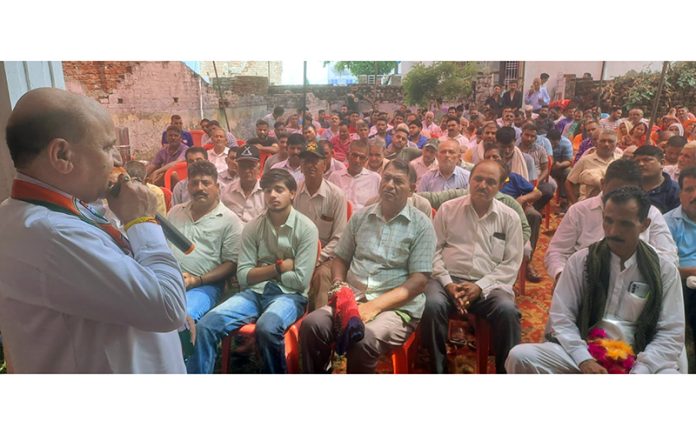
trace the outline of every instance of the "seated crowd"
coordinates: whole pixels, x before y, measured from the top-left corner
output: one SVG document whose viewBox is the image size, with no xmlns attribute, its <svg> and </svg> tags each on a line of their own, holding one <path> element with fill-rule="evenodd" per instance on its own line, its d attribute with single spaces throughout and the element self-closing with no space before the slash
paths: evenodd
<svg viewBox="0 0 696 435">
<path fill-rule="evenodd" d="M 380 357 L 403 345 L 419 328 L 420 345 L 429 353 L 431 373 L 448 373 L 446 343 L 450 318 L 475 315 L 490 324 L 497 373 L 606 373 L 587 348 L 591 330 L 600 327 L 612 338 L 630 344 L 637 355 L 631 373 L 686 373 L 685 320 L 696 328 L 696 123 L 687 108 L 679 107 L 656 121 L 653 131 L 639 108 L 632 108 L 624 120 L 620 107 L 602 117 L 597 107 L 584 110 L 576 102 L 552 109 L 537 78 L 522 107 L 522 94 L 513 86 L 502 95 L 498 85 L 480 113 L 475 104 L 448 108 L 447 113 L 401 108 L 391 116 L 376 110 L 366 115 L 349 109 L 320 114 L 317 121 L 307 109 L 287 115 L 281 106 L 256 122 L 256 136 L 241 142 L 214 121 L 202 120 L 202 146 L 196 146 L 176 114 L 162 135 L 163 146 L 148 165 L 130 161 L 125 167 L 133 177 L 147 181 L 154 192 L 166 182 L 174 185 L 167 218 L 197 246 L 188 256 L 172 246 L 185 280 L 190 351 L 185 354 L 188 373 L 213 373 L 221 340 L 246 324 L 256 323 L 255 336 L 264 373 L 286 373 L 284 333 L 298 320 L 302 372 L 330 373 L 334 350 L 346 352 L 348 373 L 374 373 Z M 554 196 L 563 217 L 544 254 L 544 264 L 554 287 L 544 343 L 521 343 L 521 315 L 514 299 L 517 276 L 538 283 L 542 277 L 531 265 L 544 215 L 549 213 Z M 350 338 L 335 319 L 346 314 L 336 304 L 343 288 L 352 289 L 362 339 Z M 182 160 L 188 164 L 186 178 L 167 171 Z"/>
</svg>

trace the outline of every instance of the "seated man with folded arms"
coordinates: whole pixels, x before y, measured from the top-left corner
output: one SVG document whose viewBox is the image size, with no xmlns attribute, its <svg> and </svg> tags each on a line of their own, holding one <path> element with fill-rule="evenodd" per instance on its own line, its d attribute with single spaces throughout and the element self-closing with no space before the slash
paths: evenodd
<svg viewBox="0 0 696 435">
<path fill-rule="evenodd" d="M 334 172 L 328 179 L 344 191 L 348 200 L 352 203 L 353 209 L 353 213 L 363 208 L 369 199 L 377 195 L 379 191 L 380 179 L 380 175 L 364 167 L 368 159 L 368 145 L 358 141 L 353 141 L 350 145 L 347 156 L 347 167 L 343 170 Z"/>
<path fill-rule="evenodd" d="M 597 143 L 595 147 L 590 149 L 575 163 L 567 177 L 565 183 L 565 188 L 568 200 L 570 204 L 589 198 L 598 194 L 601 188 L 600 182 L 610 163 L 621 158 L 623 152 L 617 148 L 617 133 L 613 130 L 609 130 L 603 129 L 598 135 Z"/>
<path fill-rule="evenodd" d="M 191 199 L 188 192 L 188 179 L 178 181 L 172 191 L 172 206 L 184 203 Z M 189 165 L 197 161 L 203 161 L 208 159 L 208 154 L 204 147 L 192 147 L 187 149 L 184 155 L 187 163 Z"/>
<path fill-rule="evenodd" d="M 605 234 L 602 227 L 602 216 L 603 204 L 601 196 L 625 186 L 640 186 L 641 174 L 637 164 L 631 160 L 620 159 L 609 164 L 601 183 L 601 194 L 579 202 L 571 206 L 561 221 L 549 244 L 544 260 L 548 275 L 557 281 L 570 256 L 581 249 L 604 238 Z M 651 245 L 660 256 L 678 265 L 677 249 L 662 215 L 656 207 L 649 207 L 648 216 L 651 220 L 646 230 L 640 234 L 640 238 Z"/>
<path fill-rule="evenodd" d="M 147 166 L 146 169 L 146 174 L 150 182 L 159 186 L 164 186 L 164 176 L 167 170 L 178 162 L 184 160 L 184 154 L 190 148 L 182 143 L 181 134 L 181 130 L 177 127 L 171 125 L 166 128 L 167 145 L 163 146 Z M 177 180 L 176 175 L 172 177 Z"/>
<path fill-rule="evenodd" d="M 236 161 L 239 176 L 222 190 L 221 195 L 222 202 L 236 215 L 246 224 L 259 216 L 265 212 L 266 208 L 263 191 L 258 180 L 259 170 L 259 152 L 255 145 L 248 144 L 236 149 Z"/>
<path fill-rule="evenodd" d="M 513 288 L 523 257 L 523 239 L 519 217 L 516 212 L 495 199 L 496 194 L 505 181 L 506 171 L 498 161 L 484 160 L 475 166 L 471 175 L 471 194 L 443 203 L 433 222 L 437 236 L 437 245 L 433 262 L 433 278 L 429 281 L 425 291 L 426 301 L 421 328 L 421 341 L 430 354 L 432 373 L 447 373 L 446 344 L 449 315 L 457 310 L 461 313 L 471 312 L 479 316 L 484 316 L 491 324 L 497 373 L 505 373 L 504 364 L 508 351 L 521 341 L 520 313 L 515 303 Z"/>
<path fill-rule="evenodd" d="M 326 305 L 328 298 L 328 292 L 331 285 L 331 260 L 334 256 L 334 250 L 346 226 L 347 220 L 347 203 L 345 195 L 341 189 L 323 177 L 326 158 L 323 148 L 316 143 L 312 141 L 300 155 L 304 181 L 300 183 L 293 204 L 296 210 L 302 213 L 312 220 L 317 227 L 322 249 L 318 259 L 310 287 L 308 307 L 309 312 Z"/>
<path fill-rule="evenodd" d="M 649 245 L 640 239 L 640 234 L 646 231 L 651 222 L 648 213 L 651 206 L 646 194 L 639 187 L 627 186 L 605 194 L 602 225 L 605 236 L 602 240 L 580 250 L 571 256 L 554 292 L 550 310 L 550 332 L 545 343 L 519 345 L 510 352 L 505 365 L 509 373 L 569 373 L 602 374 L 608 371 L 590 353 L 587 342 L 588 334 L 594 327 L 603 329 L 609 339 L 620 340 L 632 345 L 637 360 L 629 372 L 636 374 L 661 373 L 678 373 L 684 345 L 685 326 L 683 302 L 677 268 L 672 261 L 661 256 Z"/>
<path fill-rule="evenodd" d="M 196 245 L 194 251 L 188 254 L 181 252 L 178 248 L 172 247 L 172 252 L 180 265 L 186 287 L 187 314 L 193 321 L 197 321 L 206 313 L 216 305 L 223 291 L 226 279 L 235 273 L 243 225 L 240 219 L 221 202 L 216 167 L 210 162 L 204 160 L 191 163 L 188 167 L 188 189 L 191 200 L 173 207 L 168 214 L 169 221 L 190 240 Z"/>
<path fill-rule="evenodd" d="M 287 371 L 285 353 L 284 332 L 304 313 L 307 302 L 307 293 L 317 256 L 318 238 L 317 228 L 310 219 L 295 210 L 292 205 L 297 188 L 294 178 L 285 170 L 272 169 L 262 176 L 261 183 L 268 211 L 246 224 L 243 230 L 237 273 L 238 282 L 243 290 L 208 312 L 198 323 L 196 330 L 196 342 L 192 356 L 187 360 L 187 372 L 192 373 L 213 373 L 218 344 L 226 335 L 248 323 L 256 323 L 256 343 L 261 355 L 262 369 L 265 373 L 283 373 Z"/>
<path fill-rule="evenodd" d="M 335 250 L 335 257 L 332 263 L 332 275 L 335 283 L 343 282 L 353 288 L 358 305 L 360 317 L 365 324 L 365 335 L 363 339 L 350 345 L 347 351 L 347 373 L 374 373 L 379 357 L 394 348 L 402 345 L 414 331 L 422 314 L 425 298 L 422 292 L 432 270 L 435 244 L 435 234 L 430 219 L 407 203 L 410 188 L 409 175 L 412 169 L 405 160 L 395 159 L 388 164 L 381 179 L 379 203 L 366 207 L 352 216 Z M 333 308 L 325 306 L 310 313 L 300 327 L 300 338 L 302 369 L 306 373 L 325 373 L 330 362 L 333 344 L 336 339 L 332 326 Z"/>
</svg>

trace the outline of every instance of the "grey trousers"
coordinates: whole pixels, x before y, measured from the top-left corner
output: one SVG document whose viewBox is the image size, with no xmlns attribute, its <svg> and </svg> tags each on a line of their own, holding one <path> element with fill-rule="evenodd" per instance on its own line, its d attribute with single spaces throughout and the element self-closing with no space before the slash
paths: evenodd
<svg viewBox="0 0 696 435">
<path fill-rule="evenodd" d="M 469 311 L 477 315 L 485 317 L 491 324 L 491 332 L 497 373 L 505 373 L 505 361 L 510 350 L 521 341 L 520 313 L 514 301 L 514 296 L 502 290 L 492 290 L 486 299 L 480 298 L 471 304 Z M 449 317 L 456 311 L 455 304 L 452 298 L 437 280 L 430 279 L 425 289 L 426 299 L 426 304 L 421 324 L 421 344 L 429 351 L 432 373 L 448 373 L 446 353 L 446 343 Z"/>
<path fill-rule="evenodd" d="M 414 331 L 418 323 L 417 318 L 406 324 L 402 318 L 393 311 L 386 311 L 381 313 L 371 321 L 365 324 L 365 335 L 363 339 L 349 347 L 347 354 L 347 372 L 369 374 L 375 372 L 379 358 L 391 349 L 402 345 Z M 303 321 L 300 328 L 300 344 L 302 368 L 302 373 L 328 373 L 335 337 L 332 329 L 333 315 L 333 309 L 329 306 L 323 306 L 310 313 Z"/>
</svg>

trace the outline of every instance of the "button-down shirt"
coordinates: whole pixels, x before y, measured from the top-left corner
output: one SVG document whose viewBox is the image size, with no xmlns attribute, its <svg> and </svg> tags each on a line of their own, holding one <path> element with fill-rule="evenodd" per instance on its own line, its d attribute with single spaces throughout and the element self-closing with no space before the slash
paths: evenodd
<svg viewBox="0 0 696 435">
<path fill-rule="evenodd" d="M 417 176 L 417 180 L 416 184 L 418 185 L 424 174 L 430 170 L 438 168 L 438 162 L 436 158 L 432 161 L 430 165 L 426 165 L 423 161 L 423 155 L 409 162 L 416 172 Z"/>
<path fill-rule="evenodd" d="M 225 169 L 224 171 L 220 171 L 218 174 L 218 178 L 217 180 L 220 187 L 220 192 L 221 192 L 227 187 L 235 180 L 239 178 L 236 174 L 234 177 L 229 174 L 229 170 Z"/>
<path fill-rule="evenodd" d="M 331 175 L 335 172 L 337 172 L 346 168 L 345 164 L 333 158 L 331 160 L 331 164 L 329 165 L 327 169 L 324 173 L 323 177 L 328 180 Z"/>
<path fill-rule="evenodd" d="M 176 151 L 172 153 L 169 149 L 168 145 L 159 150 L 153 159 L 152 164 L 157 168 L 159 168 L 175 161 L 184 160 L 186 149 L 187 151 L 188 147 L 182 143 Z"/>
<path fill-rule="evenodd" d="M 431 138 L 435 137 L 439 137 L 442 135 L 442 131 L 438 125 L 434 122 L 433 121 L 430 125 L 426 125 L 424 121 L 421 133 L 427 137 Z"/>
<path fill-rule="evenodd" d="M 240 250 L 237 277 L 241 288 L 249 288 L 258 294 L 263 294 L 267 280 L 252 285 L 247 281 L 248 273 L 254 268 L 261 265 L 273 265 L 277 259 L 294 259 L 294 269 L 272 279 L 284 293 L 299 293 L 306 297 L 317 258 L 318 240 L 318 233 L 316 227 L 309 218 L 298 212 L 293 208 L 284 224 L 282 224 L 277 232 L 273 224 L 265 213 L 246 224 L 242 233 L 242 245 Z"/>
<path fill-rule="evenodd" d="M 350 265 L 346 277 L 347 282 L 358 291 L 358 298 L 365 296 L 368 301 L 402 285 L 412 273 L 428 273 L 432 272 L 435 243 L 435 235 L 430 219 L 409 203 L 392 220 L 386 221 L 382 215 L 380 202 L 369 206 L 352 216 L 335 250 L 335 255 Z M 397 309 L 407 312 L 411 317 L 420 318 L 425 305 L 425 294 L 418 295 Z"/>
<path fill-rule="evenodd" d="M 289 163 L 289 159 L 280 162 L 273 165 L 272 168 L 276 168 L 283 169 L 287 170 L 295 179 L 297 184 L 304 181 L 304 175 L 301 171 L 301 164 L 297 168 L 293 168 Z"/>
<path fill-rule="evenodd" d="M 186 312 L 185 289 L 180 269 L 168 246 L 160 226 L 153 223 L 143 223 L 131 226 L 126 232 L 134 256 L 126 255 L 105 231 L 84 222 L 80 218 L 19 200 L 8 198 L 0 204 L 0 326 L 6 349 L 10 349 L 15 372 L 24 373 L 185 373 L 180 340 L 175 329 L 183 326 Z M 66 197 L 70 196 L 35 179 L 18 174 L 17 178 L 46 188 Z"/>
<path fill-rule="evenodd" d="M 534 164 L 534 168 L 535 176 L 532 180 L 538 179 L 541 173 L 544 168 L 551 170 L 548 167 L 548 155 L 545 149 L 541 146 L 536 143 L 536 142 L 532 144 L 530 148 L 527 148 L 519 142 L 517 146 L 519 147 L 520 151 L 532 157 L 532 160 Z M 528 168 L 528 170 L 530 173 L 532 168 Z"/>
<path fill-rule="evenodd" d="M 677 163 L 673 165 L 668 165 L 663 168 L 664 172 L 668 174 L 671 178 L 674 181 L 678 183 L 679 176 L 680 174 L 680 170 Z"/>
<path fill-rule="evenodd" d="M 548 105 L 550 101 L 550 98 L 546 89 L 542 87 L 537 91 L 533 91 L 530 96 L 528 91 L 525 97 L 525 104 L 532 105 L 532 110 L 538 110 L 544 105 Z"/>
<path fill-rule="evenodd" d="M 185 145 L 186 147 L 190 147 L 194 146 L 194 142 L 191 133 L 187 131 L 181 131 L 181 143 Z M 162 134 L 161 144 L 164 146 L 168 145 L 166 131 L 165 129 Z"/>
<path fill-rule="evenodd" d="M 230 148 L 225 147 L 220 154 L 217 154 L 213 148 L 208 151 L 208 160 L 214 164 L 218 172 L 225 170 L 228 168 L 226 161 L 227 156 Z"/>
<path fill-rule="evenodd" d="M 369 199 L 378 195 L 381 176 L 377 173 L 364 168 L 356 176 L 352 176 L 347 169 L 335 172 L 329 177 L 329 180 L 344 191 L 347 199 L 352 203 L 353 210 L 357 211 L 363 208 Z"/>
<path fill-rule="evenodd" d="M 604 238 L 602 211 L 603 207 L 601 194 L 579 202 L 571 206 L 562 220 L 550 242 L 544 260 L 546 268 L 550 276 L 554 277 L 563 270 L 569 257 L 574 253 Z M 651 221 L 650 226 L 640 235 L 640 239 L 650 244 L 658 253 L 662 257 L 666 258 L 674 264 L 678 264 L 677 249 L 671 235 L 664 218 L 656 207 L 651 206 L 648 215 Z"/>
<path fill-rule="evenodd" d="M 662 284 L 663 298 L 655 336 L 642 352 L 638 354 L 631 373 L 655 373 L 663 369 L 677 369 L 677 362 L 684 346 L 685 324 L 682 291 L 677 268 L 670 260 L 660 257 L 660 273 Z M 585 248 L 571 256 L 554 292 L 549 314 L 551 331 L 564 349 L 578 365 L 585 360 L 592 359 L 586 343 L 582 338 L 576 325 L 584 289 L 584 271 L 589 250 Z M 638 283 L 647 284 L 643 275 L 639 269 L 635 252 L 625 263 L 622 271 L 620 257 L 611 252 L 607 301 L 601 327 L 608 324 L 604 329 L 620 336 L 611 338 L 624 340 L 633 346 L 635 328 L 646 301 L 646 296 L 631 290 Z"/>
<path fill-rule="evenodd" d="M 183 204 L 191 199 L 188 190 L 188 179 L 183 179 L 185 180 L 181 180 L 174 186 L 172 194 L 172 206 L 179 204 Z"/>
<path fill-rule="evenodd" d="M 456 165 L 449 177 L 445 178 L 438 167 L 430 170 L 424 174 L 418 186 L 418 191 L 435 192 L 459 188 L 468 188 L 470 172 Z"/>
<path fill-rule="evenodd" d="M 243 224 L 240 219 L 219 201 L 216 207 L 194 222 L 191 212 L 191 201 L 184 204 L 180 204 L 172 208 L 167 216 L 168 220 L 191 241 L 196 245 L 193 252 L 185 254 L 171 244 L 172 252 L 179 263 L 182 271 L 199 276 L 204 275 L 226 261 L 230 261 L 236 264 L 238 259 L 239 248 Z"/>
<path fill-rule="evenodd" d="M 523 251 L 523 240 L 521 222 L 516 212 L 497 200 L 493 200 L 490 208 L 482 217 L 478 216 L 471 203 L 470 195 L 444 202 L 435 217 L 433 223 L 437 237 L 437 245 L 433 265 L 433 276 L 444 286 L 453 282 L 453 277 L 460 279 L 474 281 L 481 288 L 484 299 L 494 289 L 500 289 L 514 295 L 512 287 L 515 281 L 522 261 Z"/>
<path fill-rule="evenodd" d="M 341 140 L 340 136 L 336 134 L 330 141 L 333 146 L 334 158 L 340 161 L 346 161 L 349 149 L 350 143 L 354 140 L 350 135 L 345 141 Z"/>
<path fill-rule="evenodd" d="M 681 206 L 665 214 L 664 218 L 675 242 L 677 247 L 680 267 L 696 267 L 696 223 L 687 217 Z"/>
<path fill-rule="evenodd" d="M 581 200 L 597 194 L 600 189 L 600 181 L 603 177 L 609 164 L 615 160 L 620 159 L 623 153 L 619 148 L 616 148 L 613 155 L 608 159 L 605 160 L 599 157 L 596 152 L 589 153 L 582 157 L 573 167 L 566 178 L 572 183 L 580 185 L 578 199 Z"/>
<path fill-rule="evenodd" d="M 260 187 L 259 181 L 257 181 L 250 194 L 246 196 L 244 191 L 241 186 L 241 181 L 238 177 L 221 191 L 221 202 L 235 214 L 245 223 L 249 222 L 262 214 L 266 211 L 266 207 L 263 190 Z"/>
<path fill-rule="evenodd" d="M 314 222 L 318 230 L 319 239 L 322 245 L 322 249 L 319 260 L 323 262 L 333 257 L 335 247 L 346 226 L 347 220 L 347 202 L 342 190 L 329 181 L 323 180 L 320 187 L 314 195 L 310 195 L 304 182 L 299 186 L 294 201 L 295 209 L 307 216 Z"/>
</svg>

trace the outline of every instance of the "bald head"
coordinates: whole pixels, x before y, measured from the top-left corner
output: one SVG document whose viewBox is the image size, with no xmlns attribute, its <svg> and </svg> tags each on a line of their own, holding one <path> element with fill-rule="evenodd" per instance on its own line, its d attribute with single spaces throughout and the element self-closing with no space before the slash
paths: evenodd
<svg viewBox="0 0 696 435">
<path fill-rule="evenodd" d="M 109 115 L 101 105 L 90 98 L 54 88 L 38 88 L 28 92 L 20 98 L 10 116 L 6 130 L 6 141 L 16 168 L 26 167 L 53 139 L 60 138 L 72 143 L 79 143 L 90 140 L 90 125 L 94 123 L 111 123 Z"/>
</svg>

